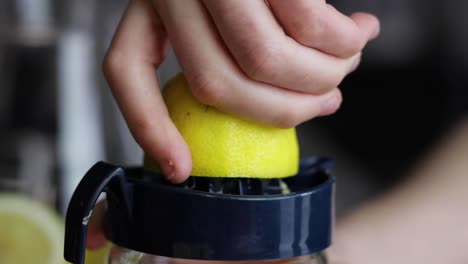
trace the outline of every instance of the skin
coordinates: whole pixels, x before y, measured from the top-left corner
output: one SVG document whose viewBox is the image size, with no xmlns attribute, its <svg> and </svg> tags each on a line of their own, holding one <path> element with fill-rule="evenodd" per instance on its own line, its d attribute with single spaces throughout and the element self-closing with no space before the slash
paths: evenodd
<svg viewBox="0 0 468 264">
<path fill-rule="evenodd" d="M 170 45 L 174 51 L 195 97 L 203 103 L 240 117 L 282 128 L 292 127 L 315 117 L 332 114 L 339 108 L 342 98 L 338 86 L 345 76 L 357 68 L 365 44 L 379 35 L 379 21 L 372 15 L 358 12 L 347 17 L 322 0 L 251 0 L 247 1 L 231 0 L 130 0 L 103 63 L 104 74 L 133 136 L 146 153 L 159 164 L 167 178 L 174 183 L 182 182 L 190 175 L 192 163 L 189 148 L 172 122 L 162 99 L 155 72 L 163 61 Z M 102 247 L 106 243 L 101 231 L 102 207 L 98 204 L 89 228 L 88 247 L 92 249 Z"/>
<path fill-rule="evenodd" d="M 440 143 L 436 145 L 432 152 L 413 169 L 407 179 L 394 189 L 367 203 L 339 221 L 333 245 L 329 253 L 331 263 L 340 264 L 354 263 L 365 264 L 377 263 L 382 264 L 409 264 L 468 263 L 468 253 L 467 249 L 468 231 L 468 118 L 466 118 L 450 131 Z"/>
<path fill-rule="evenodd" d="M 327 252 L 329 263 L 334 264 L 396 264 L 411 264 L 468 263 L 468 252 L 466 248 L 468 237 L 468 161 L 468 116 L 459 125 L 452 129 L 440 143 L 436 145 L 432 152 L 411 171 L 406 180 L 389 192 L 385 193 L 356 209 L 352 213 L 338 221 L 332 247 Z M 106 242 L 100 230 L 103 208 L 101 203 L 95 209 L 92 217 L 88 242 L 88 248 L 94 248 L 100 247 Z"/>
<path fill-rule="evenodd" d="M 190 84 L 193 94 L 202 102 L 229 113 L 278 127 L 292 127 L 315 117 L 332 114 L 338 109 L 342 99 L 337 87 L 344 77 L 359 65 L 361 52 L 366 43 L 378 35 L 380 23 L 372 15 L 361 13 L 345 16 L 321 0 L 251 0 L 247 1 L 231 0 L 131 0 L 119 26 L 104 62 L 104 72 L 117 102 L 136 141 L 162 168 L 166 176 L 173 182 L 182 182 L 191 172 L 191 156 L 188 148 L 170 119 L 161 96 L 154 72 L 163 61 L 170 43 Z M 355 210 L 337 223 L 334 242 L 328 253 L 330 263 L 338 264 L 369 263 L 391 264 L 438 263 L 468 263 L 466 244 L 468 240 L 468 211 L 466 205 L 468 198 L 468 161 L 468 118 L 448 136 L 425 161 L 415 168 L 406 182 Z M 98 203 L 92 216 L 87 243 L 90 250 L 101 247 L 107 242 L 101 232 L 103 205 Z"/>
<path fill-rule="evenodd" d="M 103 69 L 114 96 L 135 139 L 148 155 L 157 162 L 170 181 L 183 182 L 190 174 L 192 163 L 189 149 L 169 117 L 158 87 L 155 71 L 163 61 L 170 43 L 187 78 L 194 96 L 203 103 L 238 116 L 279 127 L 293 127 L 314 117 L 332 114 L 339 108 L 342 100 L 338 86 L 345 76 L 357 67 L 364 45 L 379 34 L 379 22 L 373 15 L 357 13 L 347 17 L 322 0 L 269 0 L 268 4 L 262 0 L 239 1 L 235 0 L 152 0 L 130 0 L 104 61 Z"/>
</svg>

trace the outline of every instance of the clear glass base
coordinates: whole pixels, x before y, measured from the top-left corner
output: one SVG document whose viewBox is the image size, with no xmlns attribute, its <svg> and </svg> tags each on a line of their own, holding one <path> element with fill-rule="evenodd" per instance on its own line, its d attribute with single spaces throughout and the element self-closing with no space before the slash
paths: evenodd
<svg viewBox="0 0 468 264">
<path fill-rule="evenodd" d="M 111 251 L 108 264 L 326 264 L 327 262 L 323 254 L 317 254 L 305 256 L 286 259 L 276 260 L 248 261 L 210 261 L 202 260 L 180 259 L 171 258 L 152 255 L 147 254 L 119 247 L 114 247 Z"/>
</svg>

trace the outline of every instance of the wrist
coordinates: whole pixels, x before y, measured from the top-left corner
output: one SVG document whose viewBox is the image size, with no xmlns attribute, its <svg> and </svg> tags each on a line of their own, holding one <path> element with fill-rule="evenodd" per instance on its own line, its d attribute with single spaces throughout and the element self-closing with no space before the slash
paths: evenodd
<svg viewBox="0 0 468 264">
<path fill-rule="evenodd" d="M 456 214 L 448 209 L 444 209 L 442 204 L 429 200 L 426 205 L 418 205 L 418 201 L 408 201 L 408 204 L 395 203 L 394 199 L 386 199 L 368 204 L 338 222 L 331 247 L 327 253 L 330 264 L 365 264 L 370 263 L 388 264 L 423 263 L 427 264 L 450 263 L 468 263 L 468 255 L 465 249 L 468 232 L 467 220 L 460 214 Z"/>
</svg>

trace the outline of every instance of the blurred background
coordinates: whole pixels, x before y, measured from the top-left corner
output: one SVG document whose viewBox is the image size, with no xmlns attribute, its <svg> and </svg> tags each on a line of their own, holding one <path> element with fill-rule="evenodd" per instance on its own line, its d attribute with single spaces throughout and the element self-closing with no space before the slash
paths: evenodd
<svg viewBox="0 0 468 264">
<path fill-rule="evenodd" d="M 22 192 L 52 205 L 63 213 L 74 188 L 89 167 L 100 159 L 123 164 L 141 164 L 142 152 L 133 140 L 111 95 L 101 72 L 101 62 L 127 1 L 121 0 L 0 0 L 0 190 Z M 466 72 L 468 64 L 468 22 L 465 16 L 468 6 L 468 0 L 437 0 L 355 0 L 351 1 L 338 0 L 330 2 L 343 12 L 370 11 L 381 19 L 381 37 L 367 46 L 360 68 L 342 83 L 344 103 L 338 113 L 330 117 L 316 119 L 300 126 L 298 130 L 303 156 L 322 155 L 333 157 L 336 163 L 337 185 L 337 209 L 339 215 L 378 193 L 389 188 L 404 177 L 406 171 L 429 150 L 434 142 L 468 112 L 468 76 Z M 162 82 L 174 71 L 175 59 L 171 56 L 159 73 Z"/>
</svg>

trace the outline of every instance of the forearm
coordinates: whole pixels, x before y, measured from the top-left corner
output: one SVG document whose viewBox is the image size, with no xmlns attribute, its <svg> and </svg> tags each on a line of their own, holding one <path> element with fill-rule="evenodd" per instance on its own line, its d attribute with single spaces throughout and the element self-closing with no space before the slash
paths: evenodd
<svg viewBox="0 0 468 264">
<path fill-rule="evenodd" d="M 335 241 L 330 257 L 333 263 L 423 263 L 427 264 L 436 263 L 468 263 L 468 118 L 449 135 L 446 140 L 415 170 L 411 173 L 411 177 L 398 188 L 369 203 L 338 223 Z"/>
</svg>

